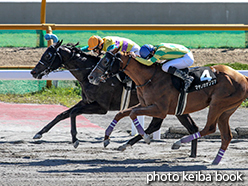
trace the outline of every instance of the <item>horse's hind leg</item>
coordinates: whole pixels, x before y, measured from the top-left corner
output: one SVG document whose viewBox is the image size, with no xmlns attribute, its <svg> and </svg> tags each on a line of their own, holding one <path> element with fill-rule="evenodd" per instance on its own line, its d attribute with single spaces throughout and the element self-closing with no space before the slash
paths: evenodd
<svg viewBox="0 0 248 186">
<path fill-rule="evenodd" d="M 218 152 L 218 153 L 215 158 L 213 162 L 212 163 L 213 165 L 217 165 L 221 160 L 232 138 L 232 135 L 229 123 L 229 119 L 231 115 L 235 112 L 238 107 L 236 108 L 234 108 L 225 112 L 219 117 L 218 121 L 218 125 L 221 135 L 221 141 L 222 139 L 221 147 Z"/>
<path fill-rule="evenodd" d="M 186 136 L 177 141 L 173 144 L 172 149 L 179 149 L 182 143 L 187 143 L 191 141 L 201 137 L 201 136 L 205 136 L 215 132 L 216 130 L 216 126 L 218 117 L 222 114 L 223 111 L 219 111 L 220 109 L 216 107 L 216 108 L 212 106 L 212 108 L 210 105 L 208 116 L 207 122 L 203 130 L 199 132 L 197 132 L 193 134 Z"/>
</svg>

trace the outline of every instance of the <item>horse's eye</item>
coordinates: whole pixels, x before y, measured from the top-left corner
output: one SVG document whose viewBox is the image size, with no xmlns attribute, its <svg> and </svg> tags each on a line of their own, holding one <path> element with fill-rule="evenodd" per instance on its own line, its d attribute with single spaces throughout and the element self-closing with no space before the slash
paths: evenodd
<svg viewBox="0 0 248 186">
<path fill-rule="evenodd" d="M 52 54 L 50 53 L 48 53 L 48 55 L 47 53 L 45 57 L 49 60 L 52 58 Z"/>
<path fill-rule="evenodd" d="M 104 64 L 106 67 L 109 63 L 109 59 L 107 57 L 105 61 L 104 59 Z"/>
</svg>

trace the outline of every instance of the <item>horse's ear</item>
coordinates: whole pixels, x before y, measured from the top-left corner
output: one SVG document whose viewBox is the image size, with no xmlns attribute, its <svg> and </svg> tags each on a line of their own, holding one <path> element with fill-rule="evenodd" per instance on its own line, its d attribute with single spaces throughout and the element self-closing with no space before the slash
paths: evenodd
<svg viewBox="0 0 248 186">
<path fill-rule="evenodd" d="M 119 46 L 116 51 L 116 53 L 120 51 L 121 46 Z"/>
<path fill-rule="evenodd" d="M 121 46 L 117 47 L 119 48 L 115 48 L 109 51 L 114 54 L 115 54 L 120 50 Z"/>
<path fill-rule="evenodd" d="M 74 45 L 75 46 L 79 45 L 79 41 Z"/>
<path fill-rule="evenodd" d="M 63 41 L 64 40 L 60 40 L 56 43 L 55 48 L 56 48 L 60 47 Z"/>
<path fill-rule="evenodd" d="M 118 58 L 122 58 L 120 57 L 122 56 L 120 52 L 119 52 L 114 55 Z"/>
</svg>

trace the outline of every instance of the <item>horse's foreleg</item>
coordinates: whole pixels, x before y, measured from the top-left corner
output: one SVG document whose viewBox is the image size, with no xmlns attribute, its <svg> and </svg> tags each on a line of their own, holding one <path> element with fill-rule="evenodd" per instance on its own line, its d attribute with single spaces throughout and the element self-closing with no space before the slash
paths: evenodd
<svg viewBox="0 0 248 186">
<path fill-rule="evenodd" d="M 108 111 L 107 110 L 101 107 L 97 102 L 95 102 L 88 104 L 79 106 L 72 109 L 70 113 L 71 123 L 71 129 L 72 141 L 74 148 L 77 148 L 79 144 L 79 141 L 76 136 L 77 135 L 76 122 L 76 116 L 80 115 L 81 114 L 93 114 L 91 113 L 98 114 L 104 114 Z"/>
<path fill-rule="evenodd" d="M 131 108 L 127 108 L 129 109 L 126 109 L 117 113 L 115 117 L 108 127 L 105 131 L 104 143 L 104 147 L 107 147 L 110 143 L 110 136 L 114 128 L 118 122 L 118 121 L 124 117 L 128 116 L 131 111 Z"/>
<path fill-rule="evenodd" d="M 133 108 L 129 116 L 130 116 L 131 120 L 132 119 L 135 126 L 139 134 L 144 138 L 145 142 L 149 144 L 151 140 L 150 139 L 149 135 L 146 134 L 143 128 L 140 124 L 137 118 L 137 116 L 141 116 L 143 115 L 155 117 L 163 119 L 166 117 L 167 110 L 166 109 L 165 111 L 166 107 L 163 107 L 163 110 L 158 108 L 158 106 L 154 104 L 155 105 L 150 105 L 146 107 L 139 107 Z"/>
<path fill-rule="evenodd" d="M 143 137 L 144 141 L 148 144 L 150 144 L 151 140 L 149 136 L 149 135 L 146 134 L 142 126 L 137 118 L 136 117 L 133 121 L 134 124 L 140 136 L 141 135 Z"/>
<path fill-rule="evenodd" d="M 74 148 L 77 148 L 79 144 L 79 142 L 76 136 L 77 135 L 76 122 L 76 116 L 80 114 L 78 111 L 80 111 L 76 108 L 72 110 L 70 114 L 71 122 L 71 129 L 72 141 Z"/>
<path fill-rule="evenodd" d="M 38 139 L 42 138 L 42 135 L 47 132 L 59 122 L 69 117 L 71 110 L 73 110 L 76 106 L 77 108 L 79 104 L 80 105 L 82 101 L 81 101 L 75 105 L 71 108 L 56 116 L 55 119 L 54 119 L 39 131 L 33 138 L 34 139 Z"/>
<path fill-rule="evenodd" d="M 129 108 L 121 111 L 116 114 L 113 120 L 105 131 L 104 143 L 104 147 L 107 147 L 108 146 L 110 142 L 110 138 L 109 138 L 114 128 L 120 119 L 121 119 L 129 115 L 133 108 L 138 107 L 141 105 L 139 104 L 135 105 L 137 106 L 131 107 Z"/>
<path fill-rule="evenodd" d="M 146 134 L 150 134 L 160 129 L 161 125 L 162 125 L 163 119 L 153 117 L 153 118 L 147 129 L 145 131 Z M 128 141 L 123 145 L 118 148 L 118 150 L 123 151 L 129 146 L 132 146 L 133 145 L 142 139 L 142 137 L 140 134 L 136 136 Z"/>
<path fill-rule="evenodd" d="M 191 134 L 198 132 L 199 129 L 198 128 L 193 120 L 189 114 L 186 114 L 182 115 L 178 115 L 177 117 L 178 119 L 181 123 L 188 131 Z M 197 153 L 197 139 L 193 140 L 192 139 L 191 146 L 191 153 L 190 157 L 196 157 Z"/>
</svg>

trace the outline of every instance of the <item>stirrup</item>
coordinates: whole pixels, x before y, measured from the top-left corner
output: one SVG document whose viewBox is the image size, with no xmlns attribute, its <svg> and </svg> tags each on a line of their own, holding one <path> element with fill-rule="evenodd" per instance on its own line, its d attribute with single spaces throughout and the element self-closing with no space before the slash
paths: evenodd
<svg viewBox="0 0 248 186">
<path fill-rule="evenodd" d="M 194 79 L 194 77 L 190 76 L 184 81 L 184 91 L 186 92 L 190 86 Z"/>
</svg>

